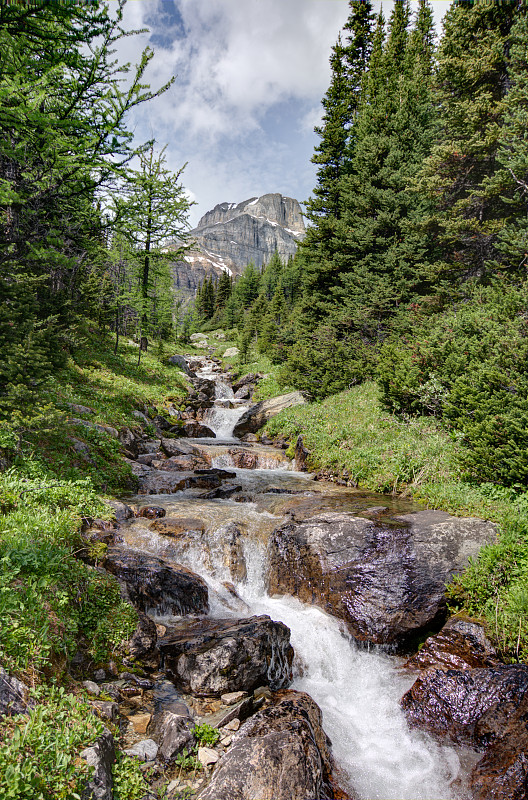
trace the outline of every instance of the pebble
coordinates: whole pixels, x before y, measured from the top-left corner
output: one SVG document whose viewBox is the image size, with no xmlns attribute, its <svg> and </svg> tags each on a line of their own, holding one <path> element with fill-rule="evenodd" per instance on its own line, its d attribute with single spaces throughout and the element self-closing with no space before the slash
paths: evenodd
<svg viewBox="0 0 528 800">
<path fill-rule="evenodd" d="M 232 705 L 238 702 L 247 696 L 247 692 L 241 691 L 234 692 L 228 693 L 221 695 L 221 699 L 224 704 L 228 705 Z"/>
<path fill-rule="evenodd" d="M 236 718 L 229 722 L 224 726 L 223 727 L 224 730 L 234 731 L 238 731 L 240 727 L 240 719 Z"/>
<path fill-rule="evenodd" d="M 128 717 L 129 722 L 132 723 L 135 733 L 142 734 L 146 733 L 148 725 L 151 719 L 152 714 L 137 714 L 132 716 Z"/>
<path fill-rule="evenodd" d="M 232 736 L 229 735 L 224 737 L 220 740 L 220 742 L 224 747 L 228 747 L 231 744 L 232 740 Z"/>
<path fill-rule="evenodd" d="M 218 752 L 210 748 L 200 747 L 198 750 L 198 759 L 203 766 L 207 766 L 215 763 L 219 760 L 219 756 Z"/>
</svg>

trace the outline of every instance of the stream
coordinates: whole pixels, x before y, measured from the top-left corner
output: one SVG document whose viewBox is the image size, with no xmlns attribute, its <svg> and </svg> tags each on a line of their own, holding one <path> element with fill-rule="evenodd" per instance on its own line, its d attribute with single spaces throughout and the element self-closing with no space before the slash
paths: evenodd
<svg viewBox="0 0 528 800">
<path fill-rule="evenodd" d="M 337 780 L 345 791 L 364 800 L 464 800 L 464 751 L 440 745 L 424 733 L 409 728 L 398 701 L 416 679 L 402 669 L 403 659 L 382 652 L 358 647 L 340 621 L 312 605 L 306 605 L 292 597 L 270 597 L 266 590 L 266 545 L 269 535 L 293 511 L 304 518 L 323 510 L 349 511 L 359 515 L 373 507 L 386 506 L 389 513 L 407 513 L 417 508 L 414 504 L 314 480 L 312 476 L 296 471 L 281 451 L 264 445 L 243 443 L 233 438 L 232 429 L 249 404 L 235 400 L 227 379 L 213 362 L 204 359 L 198 377 L 216 381 L 214 406 L 205 413 L 203 422 L 216 433 L 216 438 L 187 440 L 196 450 L 206 455 L 211 466 L 229 470 L 236 475 L 221 485 L 237 489 L 226 499 L 202 499 L 203 489 L 191 488 L 168 494 L 138 495 L 126 500 L 140 507 L 151 503 L 164 508 L 168 515 L 201 519 L 206 531 L 183 544 L 177 539 L 164 536 L 151 529 L 146 519 L 136 518 L 121 530 L 127 546 L 188 567 L 207 581 L 210 601 L 210 616 L 222 618 L 265 614 L 288 625 L 295 654 L 293 688 L 308 693 L 322 709 L 324 729 L 332 742 L 333 753 L 339 769 Z M 234 522 L 242 533 L 237 563 L 226 557 L 225 527 Z M 155 621 L 170 624 L 171 619 L 161 617 Z M 252 468 L 239 467 L 236 463 L 250 463 Z"/>
</svg>

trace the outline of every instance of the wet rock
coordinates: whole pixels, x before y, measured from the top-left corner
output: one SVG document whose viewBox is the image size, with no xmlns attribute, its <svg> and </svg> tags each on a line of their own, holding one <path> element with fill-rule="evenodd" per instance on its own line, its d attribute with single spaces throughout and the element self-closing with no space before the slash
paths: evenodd
<svg viewBox="0 0 528 800">
<path fill-rule="evenodd" d="M 254 433 L 266 423 L 270 419 L 288 407 L 306 403 L 303 396 L 300 392 L 290 392 L 290 393 L 273 398 L 269 400 L 262 401 L 250 407 L 242 416 L 237 423 L 234 429 L 234 437 L 240 437 L 247 433 Z"/>
<path fill-rule="evenodd" d="M 238 492 L 242 490 L 242 485 L 236 485 L 229 487 L 220 487 L 200 495 L 200 499 L 208 500 L 215 499 L 227 499 Z"/>
<path fill-rule="evenodd" d="M 497 666 L 501 663 L 499 658 L 491 643 L 487 638 L 481 625 L 469 619 L 453 617 L 446 624 L 439 633 L 428 638 L 419 652 L 407 661 L 406 668 L 422 671 L 429 669 L 454 669 L 459 670 Z"/>
<path fill-rule="evenodd" d="M 205 523 L 200 519 L 192 517 L 165 517 L 164 519 L 153 522 L 150 526 L 150 528 L 161 534 L 176 537 L 187 531 L 192 531 L 201 533 L 205 533 Z"/>
<path fill-rule="evenodd" d="M 152 505 L 147 505 L 149 506 L 144 506 L 137 512 L 137 516 L 148 519 L 158 519 L 162 518 L 166 516 L 166 511 L 163 507 Z"/>
<path fill-rule="evenodd" d="M 215 438 L 216 434 L 208 427 L 195 421 L 185 422 L 182 428 L 185 436 L 191 438 Z"/>
<path fill-rule="evenodd" d="M 188 454 L 190 455 L 173 456 L 161 462 L 154 462 L 153 466 L 157 469 L 177 471 L 193 471 L 197 469 L 206 469 L 211 466 L 207 459 L 201 456 L 194 455 Z"/>
<path fill-rule="evenodd" d="M 255 386 L 251 384 L 248 384 L 243 386 L 234 392 L 235 399 L 250 400 L 253 394 Z"/>
<path fill-rule="evenodd" d="M 27 714 L 31 704 L 29 697 L 29 688 L 22 682 L 7 673 L 4 668 L 0 667 L 0 719 L 5 716 L 13 716 L 19 714 Z"/>
<path fill-rule="evenodd" d="M 301 471 L 307 471 L 307 460 L 310 454 L 304 445 L 304 441 L 302 436 L 298 436 L 295 448 L 294 461 L 295 466 L 296 470 Z"/>
<path fill-rule="evenodd" d="M 161 449 L 169 456 L 192 455 L 201 455 L 200 450 L 192 443 L 184 439 L 175 439 L 161 438 Z"/>
<path fill-rule="evenodd" d="M 122 522 L 135 516 L 134 512 L 132 508 L 126 504 L 116 500 L 106 500 L 105 504 L 111 508 L 114 514 L 115 518 L 117 522 Z"/>
<path fill-rule="evenodd" d="M 222 564 L 229 569 L 232 580 L 238 583 L 244 583 L 247 577 L 247 570 L 243 546 L 242 542 L 243 532 L 242 528 L 234 522 L 230 522 L 217 529 L 215 533 L 215 540 L 220 543 L 220 547 L 222 552 Z"/>
<path fill-rule="evenodd" d="M 505 719 L 521 706 L 526 709 L 528 686 L 528 668 L 524 665 L 503 665 L 495 667 L 459 670 L 448 670 L 430 669 L 420 676 L 402 699 L 401 706 L 411 722 L 439 736 L 447 736 L 455 742 L 479 748 L 488 744 L 496 738 Z"/>
<path fill-rule="evenodd" d="M 163 666 L 168 676 L 179 687 L 194 695 L 219 695 L 233 691 L 252 691 L 255 687 L 265 684 L 276 690 L 290 684 L 292 677 L 293 650 L 290 644 L 290 631 L 284 624 L 272 621 L 267 615 L 240 620 L 226 619 L 206 619 L 189 622 L 175 626 L 159 644 Z"/>
<path fill-rule="evenodd" d="M 106 728 L 94 746 L 87 748 L 80 753 L 80 757 L 94 770 L 92 776 L 82 794 L 82 800 L 113 800 L 113 784 L 112 767 L 116 758 L 116 751 L 114 739 L 110 732 Z"/>
<path fill-rule="evenodd" d="M 189 745 L 193 742 L 193 736 L 190 730 L 194 727 L 194 723 L 191 717 L 187 715 L 178 714 L 168 710 L 163 710 L 154 715 L 148 727 L 148 734 L 159 746 L 158 757 L 167 762 L 172 760 L 185 748 L 190 749 Z"/>
<path fill-rule="evenodd" d="M 174 472 L 153 469 L 149 468 L 144 468 L 146 471 L 139 475 L 139 493 L 144 494 L 167 494 L 194 488 L 203 489 L 211 489 L 219 487 L 224 477 L 216 472 L 202 471 L 190 472 Z"/>
<path fill-rule="evenodd" d="M 103 567 L 125 582 L 131 602 L 141 611 L 152 609 L 161 614 L 166 613 L 181 615 L 185 614 L 208 613 L 208 588 L 202 578 L 180 565 L 172 565 L 158 558 L 134 551 L 117 548 L 108 549 Z"/>
<path fill-rule="evenodd" d="M 446 615 L 445 585 L 455 573 L 465 567 L 469 557 L 477 554 L 481 546 L 495 539 L 496 529 L 494 525 L 477 519 L 458 519 L 442 512 L 421 512 L 399 518 L 402 525 L 393 527 L 346 513 L 324 513 L 301 522 L 292 521 L 278 528 L 271 536 L 269 548 L 269 585 L 271 593 L 290 593 L 305 602 L 318 604 L 331 614 L 343 619 L 355 639 L 390 646 L 402 651 L 410 647 L 418 634 L 442 624 Z"/>
<path fill-rule="evenodd" d="M 151 662 L 154 660 L 153 666 L 156 666 L 159 659 L 156 648 L 157 640 L 157 629 L 155 623 L 146 614 L 139 612 L 138 626 L 128 644 L 128 648 L 129 654 L 133 659 Z"/>
<path fill-rule="evenodd" d="M 528 796 L 528 734 L 527 730 L 528 714 L 528 708 L 525 701 L 521 708 L 517 709 L 509 719 L 501 718 L 501 737 L 488 748 L 472 772 L 470 783 L 473 800 L 525 800 Z"/>
<path fill-rule="evenodd" d="M 199 800 L 253 800 L 257 798 L 272 798 L 276 800 L 302 800 L 329 797 L 326 785 L 331 773 L 331 759 L 321 721 L 321 712 L 316 704 L 306 693 L 292 692 L 282 692 L 274 705 L 258 713 L 244 724 L 234 736 L 229 750 L 220 761 L 214 772 L 210 784 L 198 794 Z"/>
</svg>

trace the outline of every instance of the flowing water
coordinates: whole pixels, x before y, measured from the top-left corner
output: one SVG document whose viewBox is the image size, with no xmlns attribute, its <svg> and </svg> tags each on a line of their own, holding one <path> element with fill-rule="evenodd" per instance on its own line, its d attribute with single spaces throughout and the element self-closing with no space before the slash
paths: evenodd
<svg viewBox="0 0 528 800">
<path fill-rule="evenodd" d="M 291 597 L 270 597 L 266 590 L 266 543 L 269 535 L 291 509 L 307 516 L 323 508 L 360 513 L 373 506 L 385 506 L 397 513 L 412 510 L 411 503 L 313 481 L 310 476 L 287 469 L 283 456 L 274 450 L 275 462 L 266 448 L 236 445 L 259 456 L 258 469 L 237 469 L 233 483 L 241 487 L 242 503 L 236 499 L 203 501 L 193 489 L 170 495 L 149 496 L 149 503 L 165 506 L 168 516 L 193 516 L 203 521 L 206 532 L 185 543 L 155 533 L 144 519 L 136 519 L 123 531 L 128 545 L 187 566 L 207 579 L 212 617 L 266 615 L 289 626 L 295 654 L 293 688 L 308 692 L 323 710 L 323 726 L 331 741 L 339 771 L 338 780 L 346 791 L 363 800 L 464 800 L 463 771 L 457 750 L 439 745 L 423 733 L 409 729 L 398 702 L 413 681 L 403 670 L 401 659 L 358 648 L 339 621 L 314 606 L 305 605 Z M 232 443 L 232 427 L 248 405 L 228 409 L 219 402 L 206 424 L 215 426 L 223 441 L 206 439 L 201 445 L 210 454 L 214 465 L 224 466 Z M 228 523 L 235 523 L 242 534 L 243 547 L 238 560 L 245 562 L 236 575 L 226 559 L 222 536 Z M 217 381 L 218 401 L 229 400 L 230 386 L 221 378 Z M 224 586 L 225 581 L 235 584 L 238 598 Z M 145 497 L 134 498 L 138 505 L 145 504 Z"/>
</svg>

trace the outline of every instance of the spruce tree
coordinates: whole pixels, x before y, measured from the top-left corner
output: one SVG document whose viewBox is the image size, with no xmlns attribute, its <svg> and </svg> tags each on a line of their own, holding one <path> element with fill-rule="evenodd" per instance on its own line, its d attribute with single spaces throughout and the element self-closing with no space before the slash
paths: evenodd
<svg viewBox="0 0 528 800">
<path fill-rule="evenodd" d="M 444 34 L 439 50 L 436 101 L 440 114 L 441 126 L 437 142 L 420 175 L 419 187 L 430 199 L 434 209 L 427 222 L 427 230 L 437 239 L 441 249 L 440 255 L 431 260 L 431 278 L 440 294 L 454 295 L 463 290 L 463 280 L 485 277 L 488 270 L 487 264 L 497 259 L 497 237 L 502 226 L 501 219 L 508 213 L 500 194 L 489 190 L 488 182 L 499 166 L 497 157 L 501 141 L 501 131 L 505 97 L 509 88 L 508 65 L 511 26 L 515 16 L 525 12 L 515 0 L 493 3 L 477 0 L 471 3 L 457 3 L 450 8 L 444 20 Z"/>
</svg>

